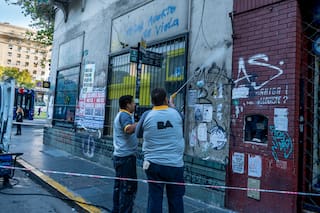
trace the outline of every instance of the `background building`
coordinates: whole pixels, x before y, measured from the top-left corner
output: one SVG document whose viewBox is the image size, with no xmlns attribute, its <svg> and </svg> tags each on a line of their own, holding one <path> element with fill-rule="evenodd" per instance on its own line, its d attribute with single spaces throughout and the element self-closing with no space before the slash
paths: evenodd
<svg viewBox="0 0 320 213">
<path fill-rule="evenodd" d="M 242 212 L 300 212 L 304 209 L 320 212 L 319 192 L 320 180 L 319 157 L 319 69 L 320 44 L 319 19 L 320 9 L 319 1 L 277 0 L 244 0 L 240 1 L 224 0 L 193 0 L 177 1 L 173 0 L 93 1 L 75 1 L 53 1 L 61 10 L 57 10 L 52 58 L 52 121 L 53 127 L 45 129 L 44 143 L 50 144 L 82 157 L 112 167 L 112 137 L 113 119 L 118 110 L 117 101 L 122 94 L 133 94 L 139 101 L 139 113 L 151 107 L 150 92 L 154 87 L 165 87 L 171 95 L 188 80 L 188 85 L 181 90 L 176 100 L 178 108 L 184 113 L 186 146 L 185 157 L 185 180 L 200 187 L 187 187 L 187 195 L 204 202 Z M 143 52 L 149 51 L 162 56 L 160 64 L 150 56 L 139 61 L 137 57 L 139 45 L 144 47 Z M 138 164 L 140 173 L 143 157 L 140 148 L 138 158 Z M 215 187 L 202 187 L 208 184 Z"/>
<path fill-rule="evenodd" d="M 50 69 L 50 57 L 51 47 L 46 46 L 39 43 L 28 40 L 26 33 L 28 31 L 33 31 L 30 29 L 11 25 L 8 23 L 0 23 L 0 66 L 7 67 L 15 67 L 21 70 L 28 70 L 34 81 L 39 80 L 48 80 Z"/>
<path fill-rule="evenodd" d="M 229 98 L 231 87 L 229 80 L 231 74 L 232 26 L 229 14 L 232 10 L 233 0 L 192 1 L 161 0 L 149 1 L 142 0 L 122 1 L 76 1 L 52 1 L 59 9 L 56 14 L 50 79 L 51 79 L 51 93 L 49 114 L 53 127 L 45 129 L 44 143 L 52 145 L 93 161 L 112 167 L 112 136 L 113 120 L 119 109 L 118 99 L 121 95 L 130 94 L 139 99 L 138 115 L 151 107 L 150 92 L 154 87 L 165 87 L 170 94 L 176 91 L 188 80 L 189 84 L 181 90 L 176 99 L 176 106 L 185 114 L 186 120 L 185 130 L 186 146 L 185 162 L 186 168 L 186 181 L 200 184 L 225 185 L 226 169 L 228 152 L 229 113 L 230 115 Z M 220 207 L 225 205 L 225 190 L 202 187 L 188 188 L 186 195 Z M 137 88 L 137 60 L 134 48 L 138 48 L 139 42 L 144 52 L 149 51 L 153 53 L 141 61 L 141 86 Z M 140 143 L 138 158 L 139 171 L 141 175 L 143 157 Z M 203 116 L 195 117 L 197 110 Z"/>
</svg>

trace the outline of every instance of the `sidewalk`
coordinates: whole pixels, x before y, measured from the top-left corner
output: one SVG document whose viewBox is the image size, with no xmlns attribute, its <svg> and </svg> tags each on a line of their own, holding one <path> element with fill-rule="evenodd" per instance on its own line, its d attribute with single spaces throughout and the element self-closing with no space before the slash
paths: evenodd
<svg viewBox="0 0 320 213">
<path fill-rule="evenodd" d="M 77 199 L 84 203 L 90 203 L 94 206 L 79 204 L 80 212 L 109 212 L 112 208 L 113 182 L 114 173 L 113 168 L 104 167 L 98 164 L 72 155 L 62 150 L 43 144 L 43 126 L 46 122 L 34 120 L 36 121 L 25 123 L 22 127 L 22 136 L 14 136 L 15 126 L 13 126 L 12 133 L 10 152 L 21 152 L 25 153 L 20 158 L 18 163 L 24 167 L 31 170 L 32 176 L 61 194 L 71 199 Z M 225 209 L 217 208 L 192 199 L 185 196 L 184 201 L 186 213 L 204 212 L 232 212 Z M 138 182 L 138 191 L 136 199 L 134 212 L 146 212 L 147 196 L 147 184 L 142 182 Z M 166 198 L 164 198 L 164 207 L 163 212 L 168 212 L 166 202 Z M 97 175 L 94 177 L 88 177 L 88 175 Z"/>
</svg>

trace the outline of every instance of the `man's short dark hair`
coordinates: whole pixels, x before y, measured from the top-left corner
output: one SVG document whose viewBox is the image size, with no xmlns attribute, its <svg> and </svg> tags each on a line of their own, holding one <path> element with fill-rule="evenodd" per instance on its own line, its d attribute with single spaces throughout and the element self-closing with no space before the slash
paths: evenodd
<svg viewBox="0 0 320 213">
<path fill-rule="evenodd" d="M 126 109 L 127 104 L 129 104 L 133 102 L 133 96 L 131 95 L 123 95 L 125 96 L 121 96 L 119 99 L 119 105 L 120 109 Z"/>
<path fill-rule="evenodd" d="M 167 96 L 167 93 L 165 89 L 163 88 L 156 88 L 152 90 L 151 94 L 152 104 L 156 106 L 158 106 L 163 105 L 165 100 Z"/>
</svg>

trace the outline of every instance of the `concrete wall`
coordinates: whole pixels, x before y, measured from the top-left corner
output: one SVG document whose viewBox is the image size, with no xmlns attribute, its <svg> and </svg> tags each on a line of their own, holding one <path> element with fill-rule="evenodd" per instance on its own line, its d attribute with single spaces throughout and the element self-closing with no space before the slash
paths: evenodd
<svg viewBox="0 0 320 213">
<path fill-rule="evenodd" d="M 86 64 L 95 64 L 95 75 L 94 88 L 105 88 L 106 84 L 108 65 L 108 53 L 120 50 L 118 44 L 110 43 L 117 40 L 111 38 L 114 31 L 114 25 L 123 21 L 130 23 L 125 17 L 131 15 L 138 20 L 139 10 L 142 18 L 146 14 L 158 13 L 159 7 L 149 7 L 149 5 L 167 5 L 174 4 L 183 5 L 184 11 L 188 12 L 186 20 L 179 20 L 180 25 L 174 30 L 169 31 L 164 34 L 148 37 L 147 42 L 165 38 L 182 33 L 188 33 L 189 38 L 188 49 L 188 78 L 193 77 L 187 88 L 186 125 L 186 148 L 185 163 L 186 169 L 185 178 L 187 182 L 200 184 L 225 185 L 226 171 L 226 166 L 228 162 L 229 142 L 229 133 L 231 90 L 230 80 L 231 76 L 232 44 L 232 26 L 229 14 L 233 10 L 233 0 L 185 0 L 185 6 L 182 1 L 177 2 L 170 0 L 166 1 L 120 0 L 114 0 L 104 4 L 100 1 L 87 1 L 83 12 L 81 12 L 81 1 L 72 1 L 67 22 L 65 24 L 62 12 L 58 10 L 56 18 L 51 68 L 52 93 L 54 95 L 56 72 L 64 67 L 58 64 L 67 57 L 71 57 L 62 64 L 67 67 L 80 60 L 82 73 Z M 105 165 L 112 166 L 111 158 L 112 152 L 112 138 L 106 137 L 98 138 L 96 133 L 91 132 L 54 127 L 46 129 L 44 136 L 44 143 L 58 147 L 74 154 Z M 224 206 L 225 190 L 200 187 L 187 187 L 187 195 L 218 206 Z M 138 155 L 138 165 L 140 172 L 143 158 L 140 147 Z M 196 118 L 197 109 L 202 110 L 202 119 Z M 124 41 L 134 44 L 139 41 L 133 39 Z M 180 8 L 177 8 L 177 17 L 183 17 L 178 12 Z M 61 49 L 68 49 L 65 53 L 61 52 Z M 127 32 L 118 32 L 123 36 Z M 146 7 L 149 11 L 143 12 Z"/>
</svg>

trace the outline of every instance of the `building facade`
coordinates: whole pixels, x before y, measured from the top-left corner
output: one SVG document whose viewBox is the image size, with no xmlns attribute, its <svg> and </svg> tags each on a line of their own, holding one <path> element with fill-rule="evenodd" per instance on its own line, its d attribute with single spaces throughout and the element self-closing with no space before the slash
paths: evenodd
<svg viewBox="0 0 320 213">
<path fill-rule="evenodd" d="M 7 67 L 15 67 L 21 70 L 28 70 L 34 81 L 39 80 L 48 80 L 50 69 L 50 55 L 51 47 L 44 46 L 36 42 L 33 42 L 27 39 L 26 33 L 32 29 L 29 29 L 11 25 L 8 23 L 0 23 L 0 66 Z"/>
<path fill-rule="evenodd" d="M 210 204 L 243 212 L 298 212 L 303 209 L 317 210 L 320 205 L 316 195 L 319 186 L 318 95 L 319 73 L 316 41 L 320 22 L 316 8 L 320 8 L 315 0 L 308 3 L 292 0 L 244 0 L 240 1 L 224 0 L 187 0 L 181 1 L 139 0 L 87 1 L 76 0 L 60 2 L 50 1 L 60 8 L 56 14 L 52 60 L 50 109 L 52 128 L 45 128 L 44 143 L 63 149 L 75 155 L 112 167 L 112 138 L 113 120 L 119 109 L 117 102 L 121 95 L 130 94 L 135 97 L 139 105 L 136 111 L 136 118 L 144 111 L 151 108 L 150 91 L 156 87 L 165 87 L 170 95 L 180 90 L 176 98 L 176 106 L 184 114 L 186 147 L 185 152 L 185 181 L 195 185 L 187 188 L 186 195 Z M 142 166 L 143 156 L 140 143 L 138 155 L 138 173 L 143 177 Z"/>
<path fill-rule="evenodd" d="M 255 1 L 248 0 L 244 1 L 235 1 L 233 17 L 234 34 L 233 45 L 233 66 L 232 71 L 234 84 L 232 95 L 230 151 L 229 156 L 231 163 L 228 168 L 227 186 L 257 189 L 263 190 L 230 191 L 226 195 L 228 207 L 243 212 L 299 212 L 305 209 L 318 212 L 320 204 L 317 194 L 319 190 L 319 155 L 318 122 L 319 118 L 318 109 L 319 59 L 315 50 L 312 46 L 320 44 L 316 40 L 319 36 L 319 2 L 314 1 L 306 2 L 291 0 L 284 1 L 268 0 Z M 305 192 L 302 196 L 298 192 Z M 272 190 L 268 193 L 262 191 Z"/>
</svg>

